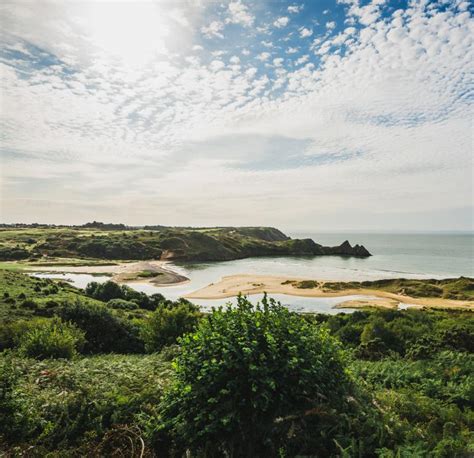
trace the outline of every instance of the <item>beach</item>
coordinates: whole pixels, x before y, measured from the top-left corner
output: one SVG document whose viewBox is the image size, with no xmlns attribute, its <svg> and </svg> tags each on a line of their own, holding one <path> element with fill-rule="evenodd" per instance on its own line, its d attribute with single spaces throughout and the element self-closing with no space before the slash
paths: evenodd
<svg viewBox="0 0 474 458">
<path fill-rule="evenodd" d="M 464 301 L 439 298 L 416 298 L 405 295 L 391 293 L 375 289 L 346 289 L 339 291 L 325 291 L 321 288 L 325 281 L 320 281 L 318 286 L 311 288 L 299 288 L 295 286 L 295 282 L 308 281 L 315 281 L 313 279 L 293 277 L 242 274 L 226 276 L 216 283 L 212 283 L 205 287 L 186 295 L 186 299 L 220 299 L 232 297 L 239 294 L 248 295 L 265 293 L 272 294 L 283 294 L 291 296 L 316 297 L 338 297 L 350 295 L 376 296 L 378 301 L 352 301 L 340 304 L 337 308 L 362 308 L 370 305 L 385 308 L 396 308 L 398 303 L 407 304 L 416 307 L 465 309 L 474 310 L 474 301 Z"/>
</svg>

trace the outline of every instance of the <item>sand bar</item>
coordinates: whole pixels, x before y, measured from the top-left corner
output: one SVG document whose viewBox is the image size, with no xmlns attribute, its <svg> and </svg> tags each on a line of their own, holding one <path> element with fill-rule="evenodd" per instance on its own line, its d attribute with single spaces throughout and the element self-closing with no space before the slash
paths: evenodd
<svg viewBox="0 0 474 458">
<path fill-rule="evenodd" d="M 348 301 L 340 303 L 336 308 L 358 308 L 370 306 L 389 308 L 395 308 L 395 304 L 402 303 L 409 303 L 415 306 L 435 308 L 446 308 L 474 310 L 474 301 L 463 301 L 439 298 L 414 298 L 409 296 L 391 293 L 375 289 L 348 289 L 340 291 L 323 291 L 321 287 L 309 288 L 298 288 L 291 282 L 297 282 L 305 280 L 315 280 L 306 278 L 274 276 L 239 274 L 224 277 L 219 281 L 184 296 L 189 299 L 218 299 L 236 296 L 240 293 L 246 295 L 266 293 L 271 294 L 283 294 L 292 296 L 315 297 L 339 297 L 353 295 L 375 296 L 380 299 L 373 301 Z M 324 280 L 319 282 L 324 285 Z"/>
<path fill-rule="evenodd" d="M 148 260 L 147 261 L 121 262 L 120 261 L 112 265 L 92 265 L 70 266 L 57 264 L 53 264 L 46 266 L 32 266 L 27 269 L 32 272 L 43 272 L 87 274 L 97 274 L 110 275 L 112 280 L 118 283 L 129 283 L 133 282 L 148 283 L 161 286 L 174 285 L 187 282 L 188 278 L 172 270 L 168 261 Z M 137 274 L 141 272 L 151 272 L 156 273 L 156 277 L 146 278 L 138 277 Z"/>
</svg>

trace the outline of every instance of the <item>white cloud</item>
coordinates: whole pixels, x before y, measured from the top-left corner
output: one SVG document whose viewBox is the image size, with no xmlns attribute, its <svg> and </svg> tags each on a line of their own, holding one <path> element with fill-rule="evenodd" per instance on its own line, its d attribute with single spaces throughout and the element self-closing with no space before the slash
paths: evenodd
<svg viewBox="0 0 474 458">
<path fill-rule="evenodd" d="M 308 62 L 309 58 L 309 55 L 304 55 L 295 61 L 296 66 L 297 65 L 300 65 L 305 63 Z"/>
<path fill-rule="evenodd" d="M 239 24 L 245 27 L 249 27 L 253 25 L 255 18 L 249 11 L 247 6 L 240 1 L 232 1 L 229 3 L 228 10 L 229 15 L 226 21 L 228 23 Z"/>
<path fill-rule="evenodd" d="M 313 32 L 313 30 L 305 27 L 301 27 L 299 30 L 300 37 L 303 38 L 309 37 L 312 36 Z"/>
<path fill-rule="evenodd" d="M 271 54 L 268 52 L 263 52 L 259 54 L 258 54 L 256 58 L 261 61 L 266 61 L 270 58 Z"/>
<path fill-rule="evenodd" d="M 294 14 L 298 13 L 303 9 L 304 5 L 302 4 L 300 5 L 292 5 L 288 6 L 287 10 L 290 14 Z"/>
<path fill-rule="evenodd" d="M 334 29 L 336 26 L 336 25 L 335 21 L 329 21 L 331 22 L 326 22 L 326 28 L 330 30 Z"/>
<path fill-rule="evenodd" d="M 219 60 L 213 60 L 210 64 L 209 66 L 211 70 L 215 72 L 220 70 L 224 68 L 225 66 L 224 62 L 223 62 Z"/>
<path fill-rule="evenodd" d="M 220 21 L 213 21 L 207 26 L 202 26 L 201 31 L 205 37 L 210 38 L 217 37 L 222 39 L 224 36 L 222 32 L 224 28 L 224 24 Z"/>
<path fill-rule="evenodd" d="M 274 26 L 278 28 L 286 27 L 287 26 L 289 22 L 289 18 L 285 16 L 284 16 L 276 19 L 273 23 Z"/>
<path fill-rule="evenodd" d="M 238 56 L 235 55 L 233 56 L 228 60 L 233 64 L 239 64 L 240 62 L 240 58 Z"/>
<path fill-rule="evenodd" d="M 295 47 L 288 47 L 286 51 L 289 54 L 293 54 L 298 52 L 299 50 L 299 48 Z"/>
<path fill-rule="evenodd" d="M 276 67 L 281 67 L 284 61 L 284 59 L 282 58 L 274 58 L 273 61 L 273 65 Z"/>
</svg>

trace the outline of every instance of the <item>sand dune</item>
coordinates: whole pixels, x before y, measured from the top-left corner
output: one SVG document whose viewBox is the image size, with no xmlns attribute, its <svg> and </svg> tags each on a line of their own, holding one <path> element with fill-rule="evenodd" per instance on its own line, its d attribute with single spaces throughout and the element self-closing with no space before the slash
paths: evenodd
<svg viewBox="0 0 474 458">
<path fill-rule="evenodd" d="M 240 274 L 223 277 L 219 282 L 211 284 L 187 295 L 187 299 L 215 299 L 232 297 L 240 293 L 245 295 L 262 293 L 275 294 L 284 294 L 293 296 L 314 297 L 339 297 L 353 295 L 375 296 L 380 299 L 375 300 L 347 301 L 339 304 L 337 308 L 359 308 L 371 305 L 376 307 L 395 308 L 398 303 L 408 303 L 414 306 L 436 308 L 453 308 L 474 310 L 474 301 L 462 301 L 439 298 L 415 298 L 408 296 L 391 293 L 374 289 L 347 289 L 342 291 L 326 292 L 319 287 L 302 289 L 294 286 L 293 282 L 308 280 L 307 278 L 272 276 Z"/>
</svg>

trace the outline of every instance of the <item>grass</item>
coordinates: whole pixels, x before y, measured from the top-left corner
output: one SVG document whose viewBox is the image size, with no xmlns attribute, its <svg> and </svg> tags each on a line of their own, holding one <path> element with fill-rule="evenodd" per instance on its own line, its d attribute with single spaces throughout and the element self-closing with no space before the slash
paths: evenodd
<svg viewBox="0 0 474 458">
<path fill-rule="evenodd" d="M 164 275 L 162 274 L 164 273 L 152 271 L 146 270 L 137 273 L 137 277 L 142 278 L 154 278 L 160 275 Z"/>
<path fill-rule="evenodd" d="M 316 281 L 310 280 L 304 280 L 297 283 L 297 288 L 304 289 L 310 289 L 319 287 L 320 283 Z"/>
<path fill-rule="evenodd" d="M 0 270 L 0 323 L 3 321 L 14 321 L 15 319 L 26 318 L 37 315 L 45 314 L 47 310 L 65 302 L 71 303 L 79 299 L 83 301 L 98 303 L 96 300 L 86 297 L 83 291 L 71 285 L 67 282 L 59 280 L 36 278 L 16 271 L 6 270 Z M 36 306 L 32 305 L 33 302 Z"/>
<path fill-rule="evenodd" d="M 25 267 L 24 265 L 17 262 L 0 262 L 0 269 L 2 270 L 21 271 L 25 269 Z"/>
</svg>

